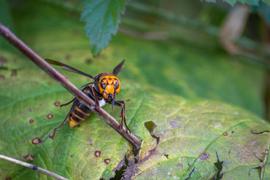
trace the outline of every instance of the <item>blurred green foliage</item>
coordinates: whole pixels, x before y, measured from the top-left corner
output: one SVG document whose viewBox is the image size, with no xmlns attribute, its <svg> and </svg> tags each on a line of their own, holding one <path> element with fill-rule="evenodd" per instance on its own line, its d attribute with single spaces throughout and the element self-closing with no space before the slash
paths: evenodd
<svg viewBox="0 0 270 180">
<path fill-rule="evenodd" d="M 99 53 L 103 49 L 108 46 L 112 36 L 118 31 L 118 26 L 120 22 L 121 15 L 124 11 L 125 7 L 125 0 L 116 1 L 114 0 L 103 0 L 98 2 L 91 0 L 83 0 L 84 4 L 84 10 L 81 15 L 82 19 L 86 24 L 86 33 L 90 40 L 92 53 L 95 55 Z M 155 6 L 164 5 L 165 8 L 168 7 L 173 11 L 174 9 L 177 12 L 181 11 L 183 13 L 191 13 L 190 9 L 194 9 L 200 3 L 192 3 L 192 7 L 190 3 L 186 3 L 174 1 L 172 3 L 168 3 L 164 1 L 150 1 L 145 2 L 141 0 L 141 3 L 145 4 L 149 3 Z M 239 3 L 253 5 L 259 6 L 259 0 L 223 0 L 232 5 Z M 209 1 L 210 2 L 216 2 L 214 1 Z M 194 11 L 196 15 L 196 11 Z"/>
</svg>

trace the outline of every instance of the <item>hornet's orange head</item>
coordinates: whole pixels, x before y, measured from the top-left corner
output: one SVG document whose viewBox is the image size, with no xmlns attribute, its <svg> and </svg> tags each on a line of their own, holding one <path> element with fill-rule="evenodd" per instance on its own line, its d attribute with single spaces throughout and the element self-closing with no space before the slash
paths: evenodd
<svg viewBox="0 0 270 180">
<path fill-rule="evenodd" d="M 95 84 L 96 88 L 98 91 L 106 101 L 111 102 L 114 104 L 115 97 L 120 91 L 121 86 L 119 78 L 117 76 L 118 74 L 121 70 L 124 63 L 124 60 L 114 68 L 112 73 L 102 73 L 96 76 L 95 79 Z"/>
<path fill-rule="evenodd" d="M 119 93 L 120 91 L 120 81 L 118 77 L 113 74 L 102 74 L 99 79 L 97 84 L 98 86 L 98 90 L 101 95 L 102 95 L 105 100 L 109 101 L 113 101 L 115 97 L 115 95 Z"/>
</svg>

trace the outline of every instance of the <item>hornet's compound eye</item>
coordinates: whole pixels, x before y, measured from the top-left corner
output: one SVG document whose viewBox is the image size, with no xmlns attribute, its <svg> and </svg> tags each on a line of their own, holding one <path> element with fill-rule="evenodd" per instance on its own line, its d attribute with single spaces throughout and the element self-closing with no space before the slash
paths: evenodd
<svg viewBox="0 0 270 180">
<path fill-rule="evenodd" d="M 115 90 L 116 89 L 119 87 L 119 83 L 118 80 L 116 80 L 114 86 Z"/>
<path fill-rule="evenodd" d="M 101 86 L 104 90 L 106 87 L 106 83 L 102 82 L 101 81 Z"/>
</svg>

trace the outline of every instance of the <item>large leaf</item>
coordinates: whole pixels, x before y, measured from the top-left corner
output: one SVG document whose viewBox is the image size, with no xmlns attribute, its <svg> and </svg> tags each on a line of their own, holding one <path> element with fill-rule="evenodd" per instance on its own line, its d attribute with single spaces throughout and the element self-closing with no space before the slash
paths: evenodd
<svg viewBox="0 0 270 180">
<path fill-rule="evenodd" d="M 252 131 L 261 132 L 269 128 L 269 124 L 265 123 L 253 116 L 240 110 L 240 109 L 215 102 L 206 101 L 189 103 L 182 99 L 175 97 L 163 97 L 154 94 L 150 96 L 146 96 L 132 123 L 142 121 L 138 128 L 149 122 L 153 122 L 156 127 L 153 131 L 154 135 L 160 137 L 159 145 L 154 150 L 153 139 L 149 135 L 145 129 L 141 129 L 139 133 L 144 138 L 144 145 L 140 156 L 142 160 L 136 168 L 136 179 L 184 179 L 190 177 L 190 179 L 212 179 L 218 171 L 215 164 L 218 160 L 216 154 L 219 156 L 219 160 L 223 161 L 222 170 L 225 179 L 258 179 L 259 173 L 258 169 L 260 161 L 257 157 L 268 159 L 269 154 L 265 154 L 269 148 L 270 138 L 269 133 L 253 134 Z M 270 178 L 270 164 L 267 160 L 264 175 L 265 179 Z M 169 103 L 167 99 L 173 99 Z M 237 176 L 241 173 L 241 177 Z M 158 101 L 159 106 L 156 105 Z"/>
<path fill-rule="evenodd" d="M 71 98 L 62 87 L 57 85 L 47 77 L 47 75 L 36 70 L 27 69 L 18 71 L 18 75 L 23 77 L 13 76 L 1 81 L 1 110 L 0 117 L 2 118 L 1 125 L 0 152 L 23 160 L 26 155 L 33 155 L 34 163 L 68 177 L 74 179 L 98 179 L 108 169 L 110 172 L 115 167 L 122 158 L 127 148 L 127 143 L 116 133 L 104 123 L 101 119 L 94 115 L 79 128 L 74 131 L 68 128 L 62 129 L 54 141 L 49 141 L 42 145 L 32 145 L 30 140 L 47 132 L 63 120 L 68 112 L 68 108 L 62 109 L 57 108 L 58 101 L 62 102 L 67 101 Z M 1 162 L 0 167 L 1 179 L 10 176 L 15 179 L 38 179 L 39 175 L 23 168 L 8 165 L 8 163 Z M 115 115 L 117 118 L 119 112 L 115 111 Z M 20 89 L 18 92 L 12 89 Z M 106 137 L 110 134 L 110 138 Z M 7 89 L 8 87 L 12 90 Z"/>
<path fill-rule="evenodd" d="M 120 20 L 120 16 L 122 12 L 123 13 L 125 5 L 125 0 L 102 0 L 98 1 L 94 0 L 84 0 L 84 10 L 81 16 L 81 18 L 86 24 L 85 28 L 86 30 L 87 36 L 89 37 L 91 45 L 91 49 L 94 54 L 98 53 L 107 46 L 111 39 L 112 35 L 116 34 Z"/>
<path fill-rule="evenodd" d="M 215 155 L 217 151 L 220 160 L 224 161 L 223 169 L 224 177 L 236 177 L 231 174 L 242 174 L 243 179 L 253 179 L 259 176 L 256 168 L 260 163 L 256 156 L 263 158 L 264 151 L 268 148 L 270 141 L 269 133 L 251 134 L 252 131 L 260 132 L 265 130 L 269 130 L 270 126 L 259 119 L 235 107 L 231 107 L 218 102 L 203 101 L 191 102 L 177 96 L 167 95 L 161 92 L 144 93 L 139 86 L 135 85 L 131 82 L 125 81 L 120 98 L 127 98 L 127 109 L 128 124 L 132 131 L 143 139 L 143 146 L 140 155 L 141 161 L 135 168 L 135 177 L 144 179 L 148 177 L 163 179 L 168 176 L 172 178 L 186 178 L 194 168 L 194 172 L 190 177 L 207 179 L 215 175 L 216 171 L 214 164 L 217 160 Z M 13 57 L 7 54 L 4 56 L 9 60 L 8 67 L 22 67 L 19 71 L 11 76 L 9 71 L 3 74 L 6 78 L 1 80 L 0 91 L 1 95 L 0 112 L 1 121 L 0 142 L 0 152 L 24 160 L 25 155 L 33 155 L 33 163 L 54 171 L 71 179 L 96 179 L 113 176 L 113 170 L 129 150 L 127 142 L 111 129 L 97 116 L 93 115 L 78 128 L 70 129 L 66 127 L 61 130 L 54 141 L 50 141 L 38 146 L 31 144 L 31 139 L 47 132 L 61 122 L 67 113 L 67 109 L 60 109 L 55 105 L 57 101 L 64 102 L 71 98 L 66 91 L 33 66 L 25 65 L 20 61 L 13 61 Z M 15 179 L 44 178 L 34 172 L 1 162 L 1 178 L 10 177 Z M 155 141 L 145 127 L 145 124 L 151 122 L 156 125 L 153 134 L 160 137 L 160 143 L 154 151 Z M 266 165 L 265 177 L 270 178 L 269 166 Z M 118 117 L 119 111 L 114 111 L 113 116 Z M 106 107 L 108 111 L 112 112 L 110 107 Z"/>
</svg>

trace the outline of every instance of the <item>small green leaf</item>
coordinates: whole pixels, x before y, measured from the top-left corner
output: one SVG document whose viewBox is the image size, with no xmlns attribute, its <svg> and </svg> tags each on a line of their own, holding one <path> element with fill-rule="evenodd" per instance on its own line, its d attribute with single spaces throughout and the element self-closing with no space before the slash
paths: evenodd
<svg viewBox="0 0 270 180">
<path fill-rule="evenodd" d="M 84 3 L 84 11 L 82 12 L 81 19 L 86 22 L 86 26 L 85 27 L 88 38 L 89 36 L 91 47 L 91 49 L 94 55 L 98 53 L 107 46 L 111 39 L 112 35 L 116 34 L 120 20 L 120 16 L 121 14 L 124 10 L 125 4 L 125 0 L 102 0 L 98 1 L 92 0 L 85 0 Z"/>
<path fill-rule="evenodd" d="M 238 108 L 217 102 L 209 101 L 190 102 L 182 98 L 153 93 L 151 94 L 145 94 L 141 104 L 131 122 L 131 126 L 136 134 L 139 134 L 144 141 L 140 155 L 140 160 L 137 166 L 137 170 L 133 178 L 137 180 L 142 179 L 209 179 L 215 178 L 234 179 L 240 175 L 242 176 L 237 179 L 258 179 L 259 176 L 257 168 L 260 164 L 260 159 L 266 159 L 270 139 L 270 135 L 267 130 L 270 128 L 269 124 Z M 159 144 L 156 146 L 154 137 L 150 136 L 147 129 L 143 128 L 144 124 L 151 122 L 155 123 L 154 135 L 160 138 Z M 267 161 L 264 166 L 265 170 L 264 175 L 265 179 L 270 179 L 269 162 Z"/>
</svg>

